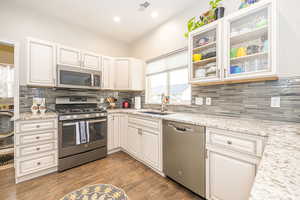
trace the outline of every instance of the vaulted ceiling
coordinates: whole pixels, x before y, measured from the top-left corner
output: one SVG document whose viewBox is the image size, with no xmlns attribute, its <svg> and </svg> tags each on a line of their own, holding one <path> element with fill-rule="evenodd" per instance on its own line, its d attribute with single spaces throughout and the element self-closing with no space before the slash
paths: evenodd
<svg viewBox="0 0 300 200">
<path fill-rule="evenodd" d="M 147 0 L 151 4 L 145 11 L 139 11 L 139 5 L 145 2 L 146 0 L 49 0 L 45 1 L 39 0 L 9 0 L 19 6 L 40 11 L 49 16 L 55 17 L 67 23 L 74 24 L 99 34 L 106 35 L 114 39 L 128 43 L 132 42 L 164 22 L 173 16 L 180 13 L 185 9 L 200 1 L 198 0 Z M 118 23 L 113 20 L 116 16 L 120 17 L 120 22 Z M 154 18 L 150 15 L 154 12 L 158 12 L 158 16 Z"/>
</svg>

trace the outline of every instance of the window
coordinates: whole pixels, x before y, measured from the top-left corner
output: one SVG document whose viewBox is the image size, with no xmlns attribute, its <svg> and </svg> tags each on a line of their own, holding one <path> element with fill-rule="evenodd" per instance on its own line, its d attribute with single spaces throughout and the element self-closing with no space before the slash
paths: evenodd
<svg viewBox="0 0 300 200">
<path fill-rule="evenodd" d="M 170 97 L 170 104 L 190 104 L 191 100 L 191 87 L 188 82 L 188 51 L 184 50 L 162 58 L 157 59 L 154 61 L 148 62 L 147 66 L 146 75 L 146 104 L 160 104 L 162 93 Z"/>
<path fill-rule="evenodd" d="M 0 65 L 0 98 L 11 98 L 13 97 L 14 89 L 14 67 L 8 65 L 8 66 L 1 64 Z"/>
</svg>

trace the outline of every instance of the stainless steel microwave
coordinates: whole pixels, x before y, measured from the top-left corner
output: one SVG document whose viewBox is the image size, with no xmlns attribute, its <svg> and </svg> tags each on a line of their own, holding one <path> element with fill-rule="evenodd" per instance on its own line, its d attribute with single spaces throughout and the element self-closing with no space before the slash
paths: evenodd
<svg viewBox="0 0 300 200">
<path fill-rule="evenodd" d="M 58 68 L 57 72 L 58 74 L 58 78 L 57 87 L 66 88 L 90 89 L 101 89 L 101 75 L 102 75 L 100 71 L 87 70 L 85 69 L 75 67 L 63 66 L 59 65 Z"/>
</svg>

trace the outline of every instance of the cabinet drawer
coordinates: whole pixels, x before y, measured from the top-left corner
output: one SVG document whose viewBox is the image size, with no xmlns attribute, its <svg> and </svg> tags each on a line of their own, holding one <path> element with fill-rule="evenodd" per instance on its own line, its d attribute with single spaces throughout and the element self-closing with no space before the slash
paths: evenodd
<svg viewBox="0 0 300 200">
<path fill-rule="evenodd" d="M 262 155 L 263 147 L 263 139 L 259 139 L 258 137 L 245 135 L 239 133 L 228 131 L 217 129 L 210 129 L 207 129 L 208 136 L 207 139 L 207 144 L 215 146 L 218 146 L 236 151 L 253 155 L 260 156 Z"/>
<path fill-rule="evenodd" d="M 143 127 L 145 127 L 153 129 L 159 129 L 160 127 L 160 125 L 159 120 L 155 120 L 148 118 L 141 118 L 133 117 L 129 117 L 128 119 L 128 123 L 131 124 L 137 125 Z"/>
<path fill-rule="evenodd" d="M 17 146 L 16 149 L 16 157 L 19 157 L 26 156 L 39 153 L 52 151 L 56 149 L 57 149 L 57 141 L 53 141 L 48 143 L 43 143 L 35 145 L 27 146 Z"/>
<path fill-rule="evenodd" d="M 15 137 L 16 141 L 16 145 L 25 145 L 34 143 L 39 142 L 50 140 L 54 140 L 57 139 L 57 130 L 56 129 L 52 130 L 41 131 L 30 133 L 16 134 Z"/>
<path fill-rule="evenodd" d="M 17 175 L 18 177 L 33 173 L 46 169 L 57 166 L 57 153 L 56 151 L 52 151 L 52 152 L 41 154 L 39 154 L 35 156 L 27 157 L 20 159 L 16 159 L 16 169 Z"/>
<path fill-rule="evenodd" d="M 55 119 L 50 119 L 52 120 L 48 120 L 30 121 L 21 121 L 16 123 L 16 131 L 17 133 L 22 132 L 37 131 L 51 129 L 57 128 L 57 120 Z"/>
</svg>

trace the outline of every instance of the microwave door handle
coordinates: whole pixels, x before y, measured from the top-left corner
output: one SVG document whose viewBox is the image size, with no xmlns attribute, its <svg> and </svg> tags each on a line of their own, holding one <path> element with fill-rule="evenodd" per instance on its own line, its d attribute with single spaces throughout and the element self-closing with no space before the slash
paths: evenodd
<svg viewBox="0 0 300 200">
<path fill-rule="evenodd" d="M 77 124 L 75 123 L 63 123 L 64 128 L 65 127 L 69 126 L 73 126 Z"/>
<path fill-rule="evenodd" d="M 94 120 L 86 121 L 89 123 L 95 123 L 106 122 L 108 120 L 106 119 L 103 119 L 99 120 Z"/>
</svg>

